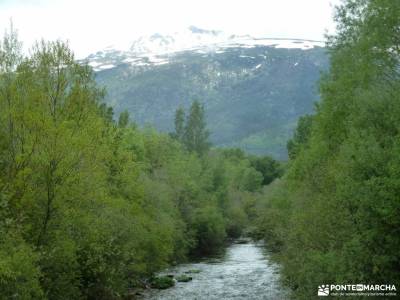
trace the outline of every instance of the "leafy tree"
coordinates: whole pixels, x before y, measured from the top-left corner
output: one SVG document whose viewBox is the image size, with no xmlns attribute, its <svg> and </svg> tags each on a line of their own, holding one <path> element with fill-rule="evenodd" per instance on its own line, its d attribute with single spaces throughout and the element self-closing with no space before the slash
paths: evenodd
<svg viewBox="0 0 400 300">
<path fill-rule="evenodd" d="M 287 142 L 287 146 L 288 154 L 290 159 L 295 159 L 295 158 L 301 150 L 307 143 L 311 134 L 312 123 L 313 117 L 312 115 L 307 115 L 300 117 L 298 121 L 297 126 L 292 139 L 291 139 Z"/>
<path fill-rule="evenodd" d="M 262 183 L 263 185 L 267 185 L 271 183 L 275 178 L 279 177 L 282 173 L 281 167 L 277 161 L 272 158 L 268 156 L 259 157 L 255 156 L 251 156 L 250 159 L 251 166 L 257 171 L 261 173 L 263 177 Z"/>
<path fill-rule="evenodd" d="M 129 112 L 126 110 L 122 112 L 119 117 L 118 122 L 118 126 L 122 128 L 125 128 L 129 123 Z"/>
<path fill-rule="evenodd" d="M 175 130 L 174 137 L 183 144 L 185 132 L 185 112 L 183 108 L 184 107 L 180 107 L 176 110 L 175 115 L 175 121 L 174 119 L 175 126 Z"/>
<path fill-rule="evenodd" d="M 220 247 L 223 243 L 226 235 L 224 221 L 223 217 L 218 210 L 214 207 L 203 207 L 205 208 L 198 209 L 195 213 L 193 224 L 196 231 L 196 236 L 198 244 L 198 250 L 202 253 L 211 253 Z"/>
<path fill-rule="evenodd" d="M 99 106 L 99 112 L 100 114 L 107 122 L 112 123 L 113 121 L 114 111 L 113 113 L 113 108 L 108 106 L 104 103 L 101 103 Z"/>
<path fill-rule="evenodd" d="M 398 198 L 400 191 L 398 182 L 399 166 L 399 116 L 400 106 L 399 49 L 400 1 L 347 0 L 337 10 L 337 35 L 329 38 L 329 49 L 331 56 L 331 67 L 329 73 L 323 76 L 320 87 L 322 99 L 315 115 L 301 120 L 289 148 L 292 154 L 288 172 L 282 181 L 276 183 L 265 192 L 262 211 L 259 216 L 260 227 L 265 236 L 278 251 L 286 282 L 293 288 L 296 298 L 309 299 L 315 296 L 315 287 L 322 282 L 368 282 L 372 284 L 389 281 L 399 285 L 400 279 L 398 271 L 400 258 L 397 250 L 400 242 L 398 234 L 400 209 Z"/>
<path fill-rule="evenodd" d="M 192 151 L 202 155 L 207 152 L 210 146 L 208 139 L 209 133 L 206 128 L 205 118 L 204 111 L 204 106 L 199 103 L 198 101 L 194 101 L 191 106 L 189 115 L 188 116 L 186 122 L 184 138 L 184 143 L 187 149 L 192 152 Z"/>
</svg>

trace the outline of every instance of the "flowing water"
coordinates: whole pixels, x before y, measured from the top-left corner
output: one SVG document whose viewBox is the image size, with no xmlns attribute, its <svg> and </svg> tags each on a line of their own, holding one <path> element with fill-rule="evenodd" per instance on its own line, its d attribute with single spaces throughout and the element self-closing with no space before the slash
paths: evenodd
<svg viewBox="0 0 400 300">
<path fill-rule="evenodd" d="M 169 274 L 180 275 L 191 270 L 198 270 L 199 273 L 186 274 L 193 278 L 192 281 L 185 283 L 178 282 L 174 287 L 164 290 L 147 290 L 144 294 L 143 299 L 181 300 L 246 299 L 252 300 L 263 299 L 271 299 L 276 300 L 289 298 L 287 290 L 280 285 L 279 278 L 279 266 L 271 261 L 262 244 L 258 244 L 251 242 L 246 243 L 238 243 L 230 245 L 223 254 L 218 257 L 210 258 L 206 258 L 199 262 L 179 265 L 164 272 L 161 274 Z"/>
</svg>

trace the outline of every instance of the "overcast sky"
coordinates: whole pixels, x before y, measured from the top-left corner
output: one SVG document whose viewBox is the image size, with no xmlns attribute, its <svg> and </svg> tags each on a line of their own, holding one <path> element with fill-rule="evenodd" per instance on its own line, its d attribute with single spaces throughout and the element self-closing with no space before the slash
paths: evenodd
<svg viewBox="0 0 400 300">
<path fill-rule="evenodd" d="M 334 4 L 338 4 L 340 0 L 0 0 L 0 32 L 7 28 L 11 17 L 20 37 L 24 44 L 28 48 L 34 41 L 43 38 L 50 40 L 59 39 L 68 40 L 78 57 L 83 57 L 109 45 L 119 45 L 129 43 L 139 36 L 158 32 L 162 33 L 178 31 L 191 25 L 207 29 L 215 29 L 236 34 L 249 34 L 257 36 L 312 39 L 323 40 L 325 29 L 333 33 L 334 25 L 332 19 Z"/>
</svg>

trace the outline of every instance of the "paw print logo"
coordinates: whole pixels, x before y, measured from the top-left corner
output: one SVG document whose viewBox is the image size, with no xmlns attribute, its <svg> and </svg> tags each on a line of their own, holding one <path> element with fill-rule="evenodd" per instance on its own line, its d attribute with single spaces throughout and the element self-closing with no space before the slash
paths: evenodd
<svg viewBox="0 0 400 300">
<path fill-rule="evenodd" d="M 319 286 L 318 287 L 318 296 L 328 296 L 330 291 L 329 289 L 329 285 L 321 285 Z"/>
</svg>

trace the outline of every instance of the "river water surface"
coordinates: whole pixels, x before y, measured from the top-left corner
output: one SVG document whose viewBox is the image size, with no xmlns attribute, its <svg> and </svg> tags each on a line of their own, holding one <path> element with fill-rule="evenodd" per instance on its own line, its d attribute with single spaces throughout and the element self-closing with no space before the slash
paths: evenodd
<svg viewBox="0 0 400 300">
<path fill-rule="evenodd" d="M 258 244 L 251 242 L 243 244 L 239 243 L 230 245 L 223 254 L 218 257 L 210 258 L 206 258 L 199 262 L 187 264 L 179 265 L 164 272 L 161 274 L 169 274 L 180 275 L 191 270 L 198 270 L 199 273 L 186 274 L 193 278 L 192 281 L 185 283 L 178 282 L 175 287 L 164 290 L 149 290 L 145 292 L 143 299 L 181 300 L 246 299 L 252 300 L 263 299 L 271 299 L 276 300 L 289 298 L 287 291 L 281 285 L 279 281 L 279 266 L 271 261 L 262 244 Z"/>
</svg>

